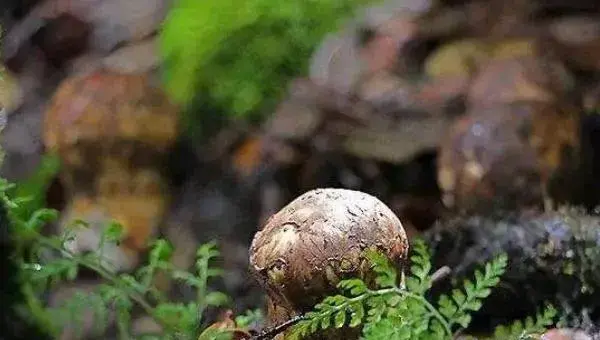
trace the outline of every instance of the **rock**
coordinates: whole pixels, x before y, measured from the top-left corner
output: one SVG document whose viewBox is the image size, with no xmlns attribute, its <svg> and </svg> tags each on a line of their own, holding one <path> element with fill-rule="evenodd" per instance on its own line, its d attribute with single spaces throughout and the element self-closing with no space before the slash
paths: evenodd
<svg viewBox="0 0 600 340">
<path fill-rule="evenodd" d="M 590 335 L 583 331 L 571 329 L 566 329 L 553 329 L 548 331 L 541 336 L 541 340 L 594 340 Z"/>
<path fill-rule="evenodd" d="M 22 105 L 24 98 L 24 94 L 19 83 L 17 78 L 8 70 L 4 66 L 0 65 L 0 109 L 4 110 L 5 113 L 9 113 L 17 109 Z"/>
<path fill-rule="evenodd" d="M 42 132 L 42 114 L 44 107 L 44 103 L 38 98 L 30 98 L 19 110 L 9 115 L 4 129 L 1 134 L 2 148 L 5 153 L 5 158 L 1 170 L 2 177 L 12 181 L 23 179 L 35 172 L 41 160 L 41 156 L 43 152 L 43 145 L 41 136 Z"/>
<path fill-rule="evenodd" d="M 417 16 L 425 13 L 431 9 L 433 5 L 432 1 L 428 0 L 386 0 L 379 4 L 370 6 L 364 10 L 361 21 L 365 26 L 376 28 L 380 27 L 381 25 L 385 25 L 398 16 Z"/>
<path fill-rule="evenodd" d="M 267 120 L 264 124 L 265 131 L 268 135 L 276 138 L 280 138 L 292 141 L 305 141 L 313 135 L 323 120 L 323 115 L 315 100 L 312 88 L 313 86 L 312 81 L 294 81 L 289 86 L 288 93 L 288 97 L 277 106 L 274 113 Z"/>
<path fill-rule="evenodd" d="M 359 79 L 362 72 L 359 53 L 355 41 L 355 36 L 350 29 L 339 34 L 331 34 L 325 37 L 317 51 L 312 55 L 310 63 L 309 78 L 317 84 L 330 87 L 341 93 L 347 93 L 351 91 L 353 87 Z"/>
<path fill-rule="evenodd" d="M 92 48 L 104 51 L 110 51 L 123 42 L 138 41 L 147 37 L 157 30 L 165 16 L 169 6 L 169 0 L 131 0 L 127 1 L 115 0 L 77 0 L 69 4 L 71 10 L 77 13 L 93 25 L 94 29 L 90 43 Z"/>
<path fill-rule="evenodd" d="M 372 32 L 371 36 L 364 42 L 361 51 L 361 58 L 364 63 L 364 72 L 369 75 L 379 72 L 391 72 L 396 71 L 402 73 L 407 71 L 416 63 L 412 55 L 405 53 L 401 53 L 405 46 L 412 43 L 419 38 L 418 33 L 418 26 L 415 20 L 415 15 L 411 12 L 401 7 L 401 10 L 388 12 L 387 15 L 392 15 L 387 20 L 383 20 L 379 22 L 373 22 L 366 28 Z"/>
<path fill-rule="evenodd" d="M 561 57 L 582 69 L 593 71 L 600 71 L 600 16 L 574 16 L 557 19 L 549 25 L 550 35 L 555 39 L 558 45 L 556 51 Z"/>
<path fill-rule="evenodd" d="M 425 73 L 430 77 L 438 78 L 445 77 L 468 76 L 477 69 L 477 67 L 489 58 L 485 44 L 475 39 L 466 39 L 446 44 L 434 51 L 425 61 Z"/>
<path fill-rule="evenodd" d="M 600 113 L 600 82 L 587 87 L 585 90 L 583 97 L 583 107 L 586 112 L 591 113 Z"/>
<path fill-rule="evenodd" d="M 533 56 L 504 59 L 493 59 L 481 67 L 480 72 L 476 75 L 471 84 L 471 88 L 468 94 L 468 102 L 472 104 L 493 104 L 508 103 L 520 101 L 551 102 L 555 101 L 565 94 L 572 88 L 574 80 L 563 65 L 555 61 L 548 61 L 542 58 Z"/>
<path fill-rule="evenodd" d="M 524 37 L 520 38 L 503 39 L 491 44 L 490 49 L 491 57 L 497 60 L 536 56 L 539 50 L 537 41 L 531 38 Z"/>
<path fill-rule="evenodd" d="M 462 114 L 464 111 L 465 102 L 464 104 L 466 94 L 469 88 L 470 77 L 467 75 L 457 76 L 441 77 L 428 80 L 424 82 L 419 86 L 418 91 L 415 95 L 416 102 L 419 103 L 422 109 L 428 112 L 439 112 L 448 117 L 455 117 Z"/>
<path fill-rule="evenodd" d="M 104 56 L 100 53 L 89 52 L 82 55 L 72 61 L 69 65 L 68 69 L 68 73 L 73 76 L 81 76 L 90 74 L 99 71 L 104 67 L 103 63 Z"/>
<path fill-rule="evenodd" d="M 536 314 L 548 303 L 552 304 L 567 321 L 567 328 L 586 323 L 587 314 L 591 319 L 591 324 L 598 324 L 599 298 L 600 289 L 598 277 L 600 263 L 599 236 L 600 218 L 574 209 L 562 209 L 541 214 L 517 214 L 501 211 L 491 214 L 449 218 L 441 220 L 423 236 L 433 253 L 432 268 L 451 267 L 451 275 L 446 279 L 436 282 L 431 293 L 434 300 L 438 293 L 447 293 L 451 285 L 473 277 L 473 271 L 502 253 L 508 255 L 508 265 L 502 277 L 502 283 L 492 290 L 492 294 L 484 300 L 482 309 L 473 314 L 473 320 L 466 334 L 485 334 L 498 325 L 506 325 Z"/>
<path fill-rule="evenodd" d="M 153 38 L 130 44 L 119 49 L 104 58 L 102 62 L 105 68 L 108 70 L 121 73 L 142 73 L 150 71 L 158 67 L 160 60 L 157 54 L 158 45 L 157 44 L 157 38 Z"/>
<path fill-rule="evenodd" d="M 414 97 L 417 88 L 408 82 L 389 72 L 382 71 L 374 74 L 370 77 L 363 80 L 357 89 L 357 93 L 360 98 L 368 103 L 381 112 L 388 111 L 397 111 L 403 108 L 411 108 L 418 105 Z"/>
</svg>

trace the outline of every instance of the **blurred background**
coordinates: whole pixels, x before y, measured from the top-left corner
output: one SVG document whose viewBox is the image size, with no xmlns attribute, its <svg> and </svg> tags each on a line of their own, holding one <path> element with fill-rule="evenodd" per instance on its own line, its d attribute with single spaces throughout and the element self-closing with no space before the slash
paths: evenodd
<svg viewBox="0 0 600 340">
<path fill-rule="evenodd" d="M 18 208 L 23 217 L 44 206 L 61 211 L 61 218 L 44 229 L 48 234 L 64 232 L 71 221 L 82 219 L 95 226 L 116 218 L 126 230 L 127 241 L 105 252 L 116 270 L 133 271 L 145 257 L 147 243 L 162 236 L 175 246 L 174 263 L 184 268 L 192 265 L 197 245 L 217 239 L 225 273 L 217 286 L 233 297 L 236 312 L 261 306 L 263 297 L 247 273 L 248 249 L 252 237 L 268 217 L 301 193 L 318 187 L 340 187 L 364 191 L 380 198 L 398 215 L 410 236 L 419 235 L 447 216 L 512 212 L 534 214 L 568 204 L 592 210 L 600 199 L 600 129 L 600 4 L 594 0 L 322 0 L 318 1 L 222 0 L 1 0 L 1 52 L 0 103 L 3 113 L 1 176 L 16 184 L 15 195 L 33 198 Z M 48 297 L 49 304 L 58 304 L 76 291 L 90 289 L 97 278 L 80 272 L 80 278 L 54 289 Z M 70 248 L 81 254 L 96 249 L 99 226 L 78 234 Z M 191 294 L 175 286 L 173 295 L 185 300 Z M 140 329 L 153 327 L 142 318 L 135 321 Z"/>
</svg>

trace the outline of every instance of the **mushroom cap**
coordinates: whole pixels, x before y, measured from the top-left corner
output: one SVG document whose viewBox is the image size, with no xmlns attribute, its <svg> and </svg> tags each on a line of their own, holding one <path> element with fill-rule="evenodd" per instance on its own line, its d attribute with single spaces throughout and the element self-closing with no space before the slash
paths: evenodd
<svg viewBox="0 0 600 340">
<path fill-rule="evenodd" d="M 90 143 L 103 145 L 108 148 L 124 141 L 137 142 L 162 150 L 173 143 L 178 133 L 178 111 L 161 89 L 152 85 L 148 76 L 140 74 L 122 74 L 105 71 L 99 71 L 92 74 L 67 78 L 57 89 L 45 114 L 44 131 L 44 142 L 48 148 L 62 153 L 78 145 Z"/>
<path fill-rule="evenodd" d="M 399 267 L 407 257 L 408 249 L 408 240 L 400 220 L 385 204 L 373 196 L 362 192 L 343 189 L 326 188 L 309 191 L 294 200 L 269 219 L 263 229 L 256 234 L 250 247 L 250 263 L 252 272 L 267 291 L 272 302 L 280 306 L 286 306 L 295 310 L 307 310 L 328 294 L 333 292 L 340 279 L 358 277 L 369 280 L 371 272 L 370 267 L 363 255 L 363 251 L 369 248 L 375 248 L 382 252 Z"/>
<path fill-rule="evenodd" d="M 516 103 L 473 107 L 466 115 L 458 119 L 452 126 L 444 142 L 440 144 L 440 153 L 438 163 L 438 183 L 443 192 L 443 201 L 447 206 L 470 210 L 476 205 L 480 208 L 486 206 L 490 207 L 517 208 L 539 206 L 543 201 L 543 190 L 554 175 L 563 170 L 564 166 L 572 161 L 570 150 L 575 150 L 578 142 L 577 112 L 562 104 L 528 103 Z"/>
<path fill-rule="evenodd" d="M 443 203 L 450 207 L 469 210 L 476 207 L 502 205 L 506 202 L 514 203 L 517 199 L 528 205 L 533 201 L 537 202 L 540 192 L 535 190 L 541 183 L 535 151 L 528 143 L 528 138 L 521 133 L 529 128 L 531 120 L 529 107 L 514 105 L 501 105 L 472 110 L 453 124 L 445 141 L 441 143 L 438 164 L 438 182 L 443 194 Z M 534 198 L 526 197 L 525 193 L 531 193 L 535 191 Z"/>
</svg>

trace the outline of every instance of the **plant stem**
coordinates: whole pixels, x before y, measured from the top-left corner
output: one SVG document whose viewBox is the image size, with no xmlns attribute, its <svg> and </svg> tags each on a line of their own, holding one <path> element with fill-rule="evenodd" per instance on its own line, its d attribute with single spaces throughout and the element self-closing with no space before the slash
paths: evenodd
<svg viewBox="0 0 600 340">
<path fill-rule="evenodd" d="M 421 302 L 440 323 L 448 335 L 451 336 L 453 335 L 450 325 L 447 321 L 432 304 L 428 301 L 422 296 L 414 294 L 405 290 L 401 290 L 396 288 L 397 289 L 397 293 L 417 300 L 417 301 Z"/>
<path fill-rule="evenodd" d="M 407 298 L 411 298 L 416 300 L 423 304 L 429 311 L 434 318 L 438 320 L 444 329 L 449 338 L 453 335 L 450 324 L 446 320 L 433 305 L 422 296 L 412 293 L 398 287 L 392 287 L 378 290 L 369 290 L 363 294 L 348 299 L 343 303 L 328 310 L 324 315 L 328 316 L 340 311 L 340 310 L 344 309 L 349 305 L 357 302 L 361 302 L 369 298 L 377 296 L 381 296 L 389 294 L 396 294 Z"/>
</svg>

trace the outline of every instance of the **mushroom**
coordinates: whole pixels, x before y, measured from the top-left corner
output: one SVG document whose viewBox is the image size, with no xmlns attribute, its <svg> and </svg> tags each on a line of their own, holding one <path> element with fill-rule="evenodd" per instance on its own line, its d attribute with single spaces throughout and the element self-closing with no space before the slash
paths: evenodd
<svg viewBox="0 0 600 340">
<path fill-rule="evenodd" d="M 568 190 L 572 189 L 572 183 L 563 188 L 552 185 L 552 193 L 548 191 L 553 180 L 569 170 L 568 166 L 576 164 L 575 159 L 578 142 L 578 112 L 554 104 L 532 103 L 513 103 L 511 104 L 473 107 L 465 116 L 458 118 L 452 126 L 446 140 L 441 144 L 438 165 L 438 182 L 443 194 L 443 201 L 446 206 L 469 211 L 492 208 L 515 209 L 539 207 L 549 199 L 548 194 L 552 194 L 552 198 L 561 200 L 569 196 Z"/>
<path fill-rule="evenodd" d="M 374 274 L 362 252 L 367 249 L 376 249 L 386 255 L 392 263 L 402 268 L 407 257 L 408 243 L 406 234 L 400 221 L 387 206 L 378 199 L 363 192 L 344 189 L 327 188 L 308 191 L 294 200 L 271 217 L 253 239 L 250 250 L 250 269 L 268 295 L 267 308 L 267 325 L 276 325 L 310 310 L 325 297 L 335 293 L 337 283 L 341 280 L 354 277 L 359 277 L 370 283 Z M 355 329 L 342 329 L 334 331 L 328 331 L 319 338 L 357 339 L 359 335 Z"/>
<path fill-rule="evenodd" d="M 89 223 L 89 228 L 75 228 L 74 239 L 66 246 L 74 253 L 94 251 L 103 243 L 103 255 L 114 270 L 129 270 L 136 266 L 139 255 L 145 248 L 148 240 L 156 231 L 168 203 L 168 187 L 162 172 L 162 163 L 178 134 L 178 111 L 161 90 L 153 85 L 146 75 L 122 74 L 100 71 L 89 75 L 69 78 L 59 86 L 45 114 L 44 129 L 44 142 L 47 149 L 58 154 L 62 162 L 60 179 L 68 198 L 68 203 L 60 222 L 61 231 L 71 230 L 72 221 L 81 220 Z M 118 245 L 100 241 L 100 230 L 111 220 L 115 220 L 123 226 L 125 233 L 123 243 Z"/>
</svg>

